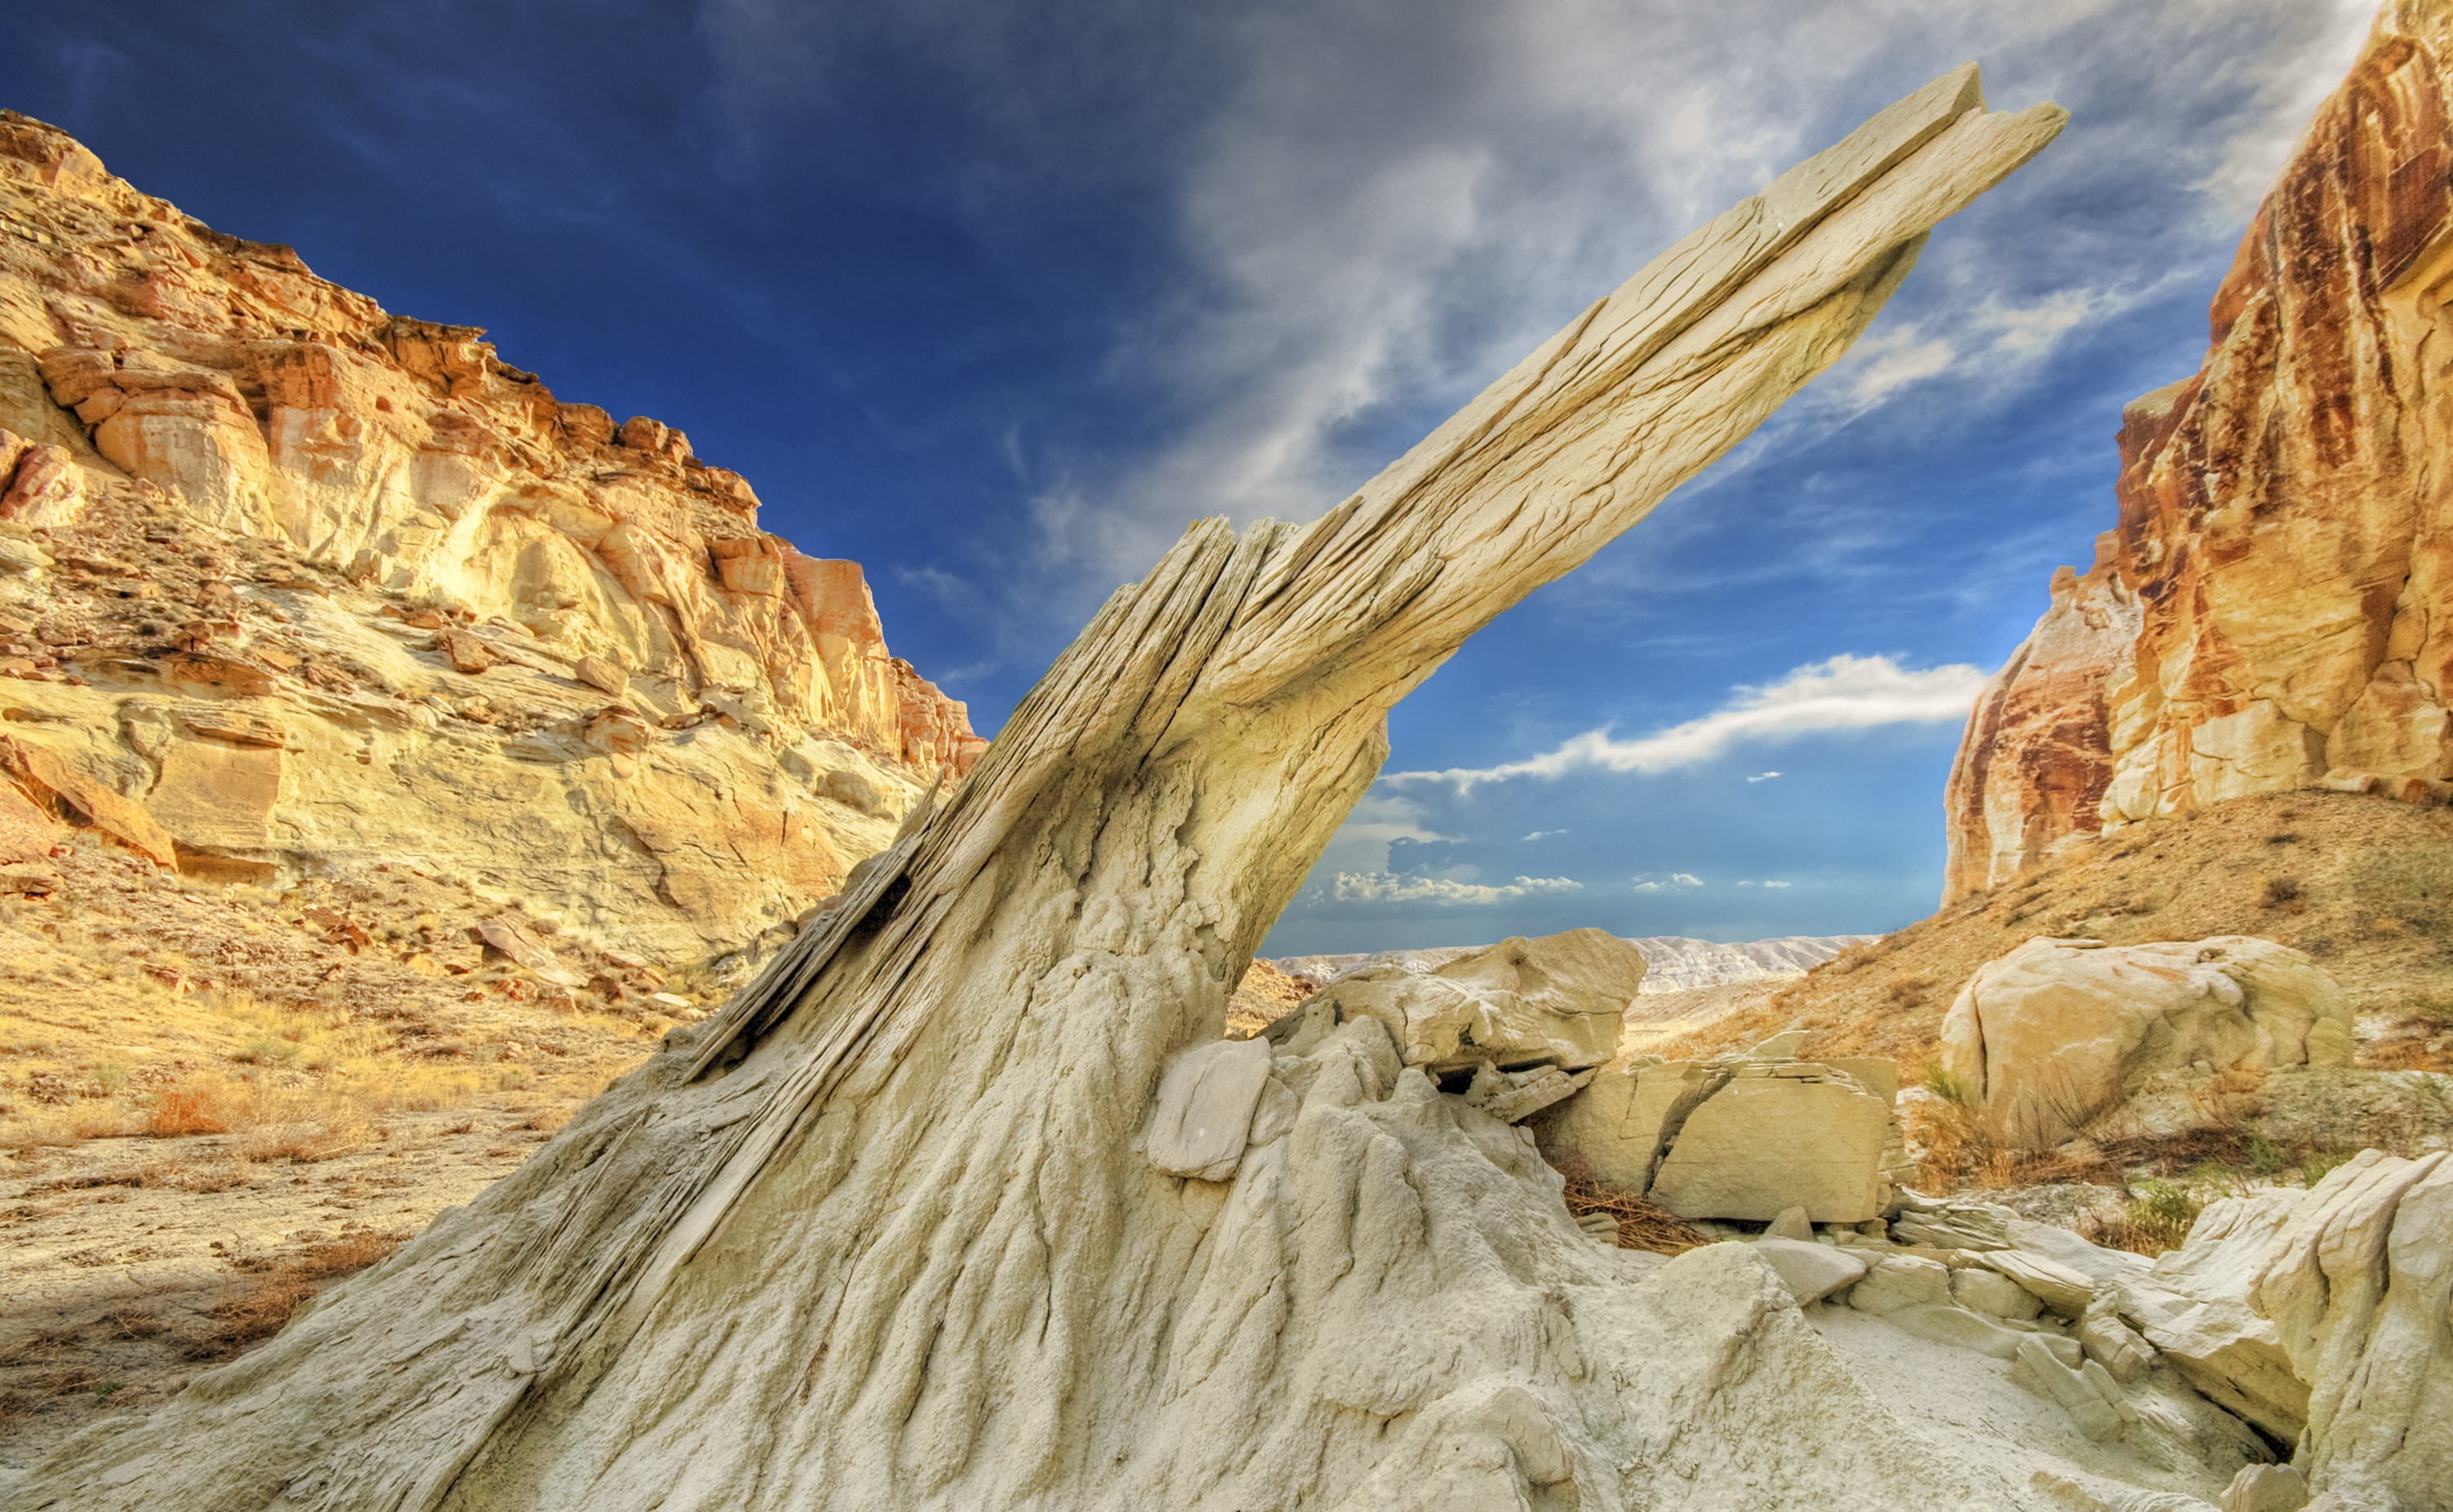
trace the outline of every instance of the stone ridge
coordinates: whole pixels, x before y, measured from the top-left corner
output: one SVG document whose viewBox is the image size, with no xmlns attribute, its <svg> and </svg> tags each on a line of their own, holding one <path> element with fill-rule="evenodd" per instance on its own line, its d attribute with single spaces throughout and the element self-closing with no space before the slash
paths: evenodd
<svg viewBox="0 0 2453 1512">
<path fill-rule="evenodd" d="M 2446 681 L 2453 671 L 2453 493 L 2443 468 L 2453 413 L 2446 374 L 2453 268 L 2453 87 L 2446 67 L 2453 17 L 2438 0 L 2390 3 L 2346 80 L 2317 112 L 2255 217 L 2211 308 L 2211 348 L 2198 373 L 2129 405 L 2120 432 L 2119 527 L 2100 540 L 2093 568 L 2056 574 L 2051 607 L 1977 703 L 1948 786 L 1945 905 L 2009 879 L 2073 840 L 2244 795 L 2323 785 L 2430 802 L 2453 793 Z"/>
<path fill-rule="evenodd" d="M 832 891 L 939 771 L 966 772 L 984 746 L 964 709 L 889 651 L 859 564 L 812 558 L 758 527 L 756 493 L 663 423 L 558 400 L 536 376 L 504 364 L 477 328 L 408 319 L 311 274 L 293 250 L 220 233 L 110 175 L 87 149 L 42 122 L 0 111 L 0 700 L 15 738 L 136 806 L 165 831 L 180 866 L 265 880 L 393 860 L 459 871 L 632 946 L 694 955 L 788 921 Z"/>
</svg>

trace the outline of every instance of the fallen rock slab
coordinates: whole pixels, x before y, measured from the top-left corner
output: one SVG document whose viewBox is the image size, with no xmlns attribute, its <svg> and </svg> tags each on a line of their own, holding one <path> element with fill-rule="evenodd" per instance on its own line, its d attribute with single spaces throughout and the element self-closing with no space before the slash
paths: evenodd
<svg viewBox="0 0 2453 1512">
<path fill-rule="evenodd" d="M 1570 1070 L 1602 1064 L 1615 1055 L 1626 1007 L 1642 983 L 1645 960 L 1633 945 L 1601 929 L 1585 928 L 1536 939 L 1513 938 L 1423 972 L 1396 964 L 1366 968 L 1340 978 L 1321 993 L 1346 1018 L 1368 1016 L 1386 1024 L 1396 1036 L 1406 1063 L 1438 1072 L 1487 1064 L 1513 1069 L 1544 1062 Z"/>
<path fill-rule="evenodd" d="M 1752 1242 L 1752 1247 L 1773 1267 L 1801 1305 L 1817 1302 L 1862 1280 L 1868 1270 L 1865 1261 L 1835 1246 L 1779 1237 L 1768 1237 Z"/>
<path fill-rule="evenodd" d="M 1823 1080 L 1782 1075 L 1740 1075 L 1701 1102 L 1685 1120 L 1653 1179 L 1650 1200 L 1681 1217 L 1768 1222 L 1792 1205 L 1803 1205 L 1817 1224 L 1858 1224 L 1882 1216 L 1888 1193 L 1880 1172 L 1891 1123 L 1891 1105 L 1835 1073 Z"/>
</svg>

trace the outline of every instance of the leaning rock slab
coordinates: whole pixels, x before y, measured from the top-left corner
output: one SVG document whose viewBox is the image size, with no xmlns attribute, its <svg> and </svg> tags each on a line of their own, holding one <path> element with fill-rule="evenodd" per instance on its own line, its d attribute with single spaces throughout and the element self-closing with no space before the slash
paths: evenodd
<svg viewBox="0 0 2453 1512">
<path fill-rule="evenodd" d="M 1886 1201 L 1880 1168 L 1890 1127 L 1890 1104 L 1835 1072 L 1809 1081 L 1805 1075 L 1742 1074 L 1704 1100 L 1686 1119 L 1654 1178 L 1651 1200 L 1682 1217 L 1769 1222 L 1790 1205 L 1803 1205 L 1817 1224 L 1859 1224 L 1880 1216 Z"/>
</svg>

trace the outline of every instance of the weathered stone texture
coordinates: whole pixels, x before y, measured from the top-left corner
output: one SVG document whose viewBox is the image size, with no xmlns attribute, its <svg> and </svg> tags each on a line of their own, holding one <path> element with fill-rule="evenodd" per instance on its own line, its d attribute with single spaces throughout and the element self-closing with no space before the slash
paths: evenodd
<svg viewBox="0 0 2453 1512">
<path fill-rule="evenodd" d="M 2453 293 L 2453 79 L 2446 73 L 2453 17 L 2428 0 L 2389 3 L 2349 77 L 2317 112 L 2255 217 L 2210 310 L 2212 348 L 2198 374 L 2131 404 L 2120 434 L 2119 521 L 2085 577 L 2057 576 L 2052 606 L 1977 704 L 1948 787 L 1946 903 L 2004 881 L 2074 837 L 2239 796 L 2338 779 L 2403 797 L 2440 799 L 2453 771 L 2447 681 L 2453 677 L 2453 479 L 2433 463 L 2453 446 L 2453 390 L 2444 383 L 2447 293 Z"/>
<path fill-rule="evenodd" d="M 1956 998 L 1942 1025 L 1942 1063 L 1996 1135 L 2017 1147 L 2038 1149 L 2059 1144 L 2147 1088 L 2157 1074 L 2192 1067 L 2264 1072 L 2282 1066 L 2348 1063 L 2352 1008 L 2343 987 L 2307 955 L 2269 942 L 2242 936 L 2113 947 L 2089 940 L 2036 939 L 1979 969 Z"/>
</svg>

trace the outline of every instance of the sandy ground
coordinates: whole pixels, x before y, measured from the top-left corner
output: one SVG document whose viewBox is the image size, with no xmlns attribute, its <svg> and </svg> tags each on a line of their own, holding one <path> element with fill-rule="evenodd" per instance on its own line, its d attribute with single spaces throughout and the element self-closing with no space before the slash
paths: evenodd
<svg viewBox="0 0 2453 1512">
<path fill-rule="evenodd" d="M 374 1259 L 519 1165 L 568 1115 L 567 1107 L 507 1096 L 439 1111 L 395 1115 L 361 1149 L 312 1163 L 247 1160 L 240 1136 L 106 1139 L 11 1152 L 0 1169 L 0 1466 L 24 1467 L 75 1429 L 110 1411 L 152 1408 L 178 1392 L 194 1374 L 261 1341 L 304 1293 Z"/>
</svg>

